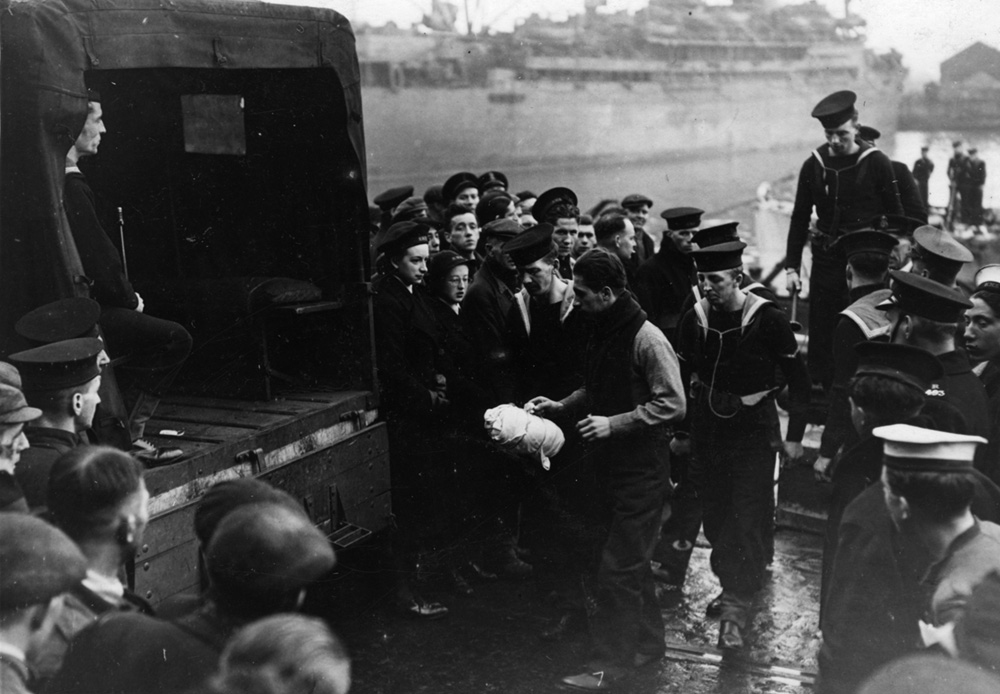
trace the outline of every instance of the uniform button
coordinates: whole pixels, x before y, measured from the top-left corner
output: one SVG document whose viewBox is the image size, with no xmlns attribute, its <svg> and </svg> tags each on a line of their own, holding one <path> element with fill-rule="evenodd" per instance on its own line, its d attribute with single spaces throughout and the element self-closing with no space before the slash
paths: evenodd
<svg viewBox="0 0 1000 694">
<path fill-rule="evenodd" d="M 143 569 L 144 571 L 148 571 L 150 567 L 150 562 L 145 562 L 143 565 Z"/>
</svg>

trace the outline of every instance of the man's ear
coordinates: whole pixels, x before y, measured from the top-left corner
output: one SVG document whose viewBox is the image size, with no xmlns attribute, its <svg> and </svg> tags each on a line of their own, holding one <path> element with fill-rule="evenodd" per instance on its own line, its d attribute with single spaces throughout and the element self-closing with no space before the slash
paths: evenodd
<svg viewBox="0 0 1000 694">
<path fill-rule="evenodd" d="M 72 395 L 71 406 L 73 416 L 78 416 L 82 413 L 83 409 L 83 393 L 77 392 Z"/>
<path fill-rule="evenodd" d="M 845 274 L 848 285 L 853 279 L 853 271 L 851 266 L 847 263 L 845 271 Z"/>
</svg>

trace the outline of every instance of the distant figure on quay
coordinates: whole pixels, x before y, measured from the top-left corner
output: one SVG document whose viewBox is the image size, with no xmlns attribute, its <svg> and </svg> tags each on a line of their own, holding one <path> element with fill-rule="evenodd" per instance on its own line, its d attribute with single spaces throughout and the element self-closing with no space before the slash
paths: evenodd
<svg viewBox="0 0 1000 694">
<path fill-rule="evenodd" d="M 925 145 L 921 149 L 921 155 L 915 162 L 912 168 L 912 174 L 918 185 L 920 193 L 920 198 L 923 203 L 925 210 L 929 210 L 929 179 L 933 172 L 935 167 L 934 163 L 928 156 L 929 147 Z"/>
</svg>

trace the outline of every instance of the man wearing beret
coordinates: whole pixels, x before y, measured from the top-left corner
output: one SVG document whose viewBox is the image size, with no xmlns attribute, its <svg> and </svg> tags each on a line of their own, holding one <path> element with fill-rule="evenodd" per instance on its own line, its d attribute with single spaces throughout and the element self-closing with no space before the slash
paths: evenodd
<svg viewBox="0 0 1000 694">
<path fill-rule="evenodd" d="M 103 343 L 95 338 L 76 338 L 46 345 L 10 355 L 10 359 L 19 367 L 26 396 L 43 414 L 24 431 L 31 445 L 14 472 L 32 511 L 45 509 L 50 469 L 60 455 L 85 443 L 80 434 L 91 426 L 100 397 L 98 393 L 101 380 L 99 358 L 103 351 Z"/>
<path fill-rule="evenodd" d="M 847 391 L 857 365 L 856 345 L 867 340 L 888 339 L 890 322 L 884 311 L 875 308 L 892 294 L 887 286 L 890 254 L 897 244 L 896 238 L 887 233 L 871 230 L 862 230 L 845 234 L 836 243 L 847 259 L 847 274 L 851 304 L 841 312 L 833 337 L 834 374 L 829 396 L 829 408 L 818 457 L 814 464 L 814 470 L 818 479 L 827 479 L 829 464 L 844 444 L 852 440 L 854 436 Z"/>
<path fill-rule="evenodd" d="M 851 230 L 860 228 L 878 214 L 903 214 L 890 159 L 876 148 L 858 140 L 858 113 L 855 107 L 856 95 L 849 91 L 840 91 L 830 95 L 819 102 L 811 113 L 822 125 L 827 142 L 812 153 L 800 170 L 795 202 L 790 222 L 785 263 L 788 291 L 793 294 L 801 289 L 799 270 L 804 246 L 809 239 L 811 218 L 814 210 L 818 218 L 811 242 L 812 264 L 810 275 L 810 296 L 808 365 L 811 379 L 829 389 L 833 376 L 832 337 L 839 312 L 849 304 L 845 274 L 846 258 L 832 246 L 838 237 Z"/>
<path fill-rule="evenodd" d="M 592 447 L 598 483 L 605 492 L 606 533 L 598 569 L 599 607 L 591 625 L 592 654 L 585 673 L 562 679 L 564 686 L 596 692 L 611 687 L 631 669 L 657 661 L 664 653 L 664 631 L 650 563 L 660 523 L 669 475 L 656 446 L 665 429 L 683 418 L 686 406 L 676 356 L 662 332 L 652 324 L 626 288 L 625 267 L 619 258 L 597 248 L 581 257 L 574 269 L 574 287 L 578 309 L 594 316 L 594 330 L 586 346 L 584 386 L 558 402 L 540 396 L 529 401 L 539 414 L 576 422 L 576 428 L 584 442 Z"/>
<path fill-rule="evenodd" d="M 633 264 L 636 269 L 655 254 L 655 243 L 649 234 L 644 231 L 653 202 L 650 198 L 641 194 L 631 194 L 624 197 L 621 202 L 621 207 L 628 211 L 628 216 L 635 229 L 636 241 L 636 249 Z"/>
<path fill-rule="evenodd" d="M 503 251 L 511 258 L 520 274 L 523 286 L 530 296 L 529 308 L 531 332 L 523 352 L 518 359 L 523 389 L 558 400 L 564 398 L 578 388 L 583 379 L 582 365 L 583 351 L 587 337 L 587 324 L 584 317 L 574 306 L 575 298 L 572 281 L 563 279 L 557 271 L 558 249 L 552 224 L 542 223 L 504 243 Z"/>
<path fill-rule="evenodd" d="M 66 174 L 64 188 L 64 205 L 74 242 L 90 285 L 91 296 L 101 304 L 100 325 L 109 353 L 115 357 L 129 357 L 121 367 L 121 382 L 127 385 L 123 393 L 129 412 L 129 434 L 137 454 L 155 461 L 178 457 L 176 450 L 161 451 L 144 438 L 145 427 L 162 397 L 169 388 L 191 350 L 192 338 L 180 324 L 145 315 L 143 299 L 135 292 L 126 274 L 117 250 L 102 225 L 96 210 L 96 198 L 78 164 L 82 158 L 96 155 L 105 129 L 99 95 L 91 93 L 85 126 L 66 156 Z"/>
<path fill-rule="evenodd" d="M 153 694 L 189 691 L 201 685 L 216 669 L 220 653 L 229 637 L 243 625 L 271 614 L 298 611 L 308 585 L 328 574 L 336 562 L 330 543 L 303 512 L 273 503 L 254 503 L 234 509 L 220 522 L 207 547 L 205 561 L 211 584 L 204 605 L 192 614 L 167 622 L 132 611 L 109 615 L 81 631 L 72 643 L 60 671 L 47 691 L 54 693 L 87 692 L 91 694 L 129 692 Z"/>
<path fill-rule="evenodd" d="M 62 610 L 64 594 L 85 577 L 86 561 L 77 546 L 63 533 L 37 518 L 22 513 L 0 513 L 0 555 L 3 559 L 3 569 L 0 573 L 0 690 L 6 694 L 28 694 L 29 666 L 33 661 L 37 650 L 50 634 Z"/>
<path fill-rule="evenodd" d="M 521 232 L 519 223 L 509 219 L 499 219 L 487 224 L 482 230 L 485 258 L 480 269 L 475 275 L 462 303 L 462 315 L 480 359 L 479 368 L 494 400 L 493 406 L 514 401 L 516 385 L 514 354 L 523 347 L 528 338 L 529 314 L 527 292 L 522 288 L 517 270 L 509 256 L 503 250 L 503 245 Z"/>
<path fill-rule="evenodd" d="M 678 207 L 665 210 L 660 214 L 668 225 L 658 252 L 639 266 L 636 282 L 636 297 L 654 324 L 672 341 L 676 339 L 675 330 L 685 309 L 685 301 L 693 292 L 693 288 L 697 281 L 693 259 L 689 255 L 693 249 L 692 238 L 699 228 L 703 211 L 693 207 Z"/>
<path fill-rule="evenodd" d="M 782 447 L 786 459 L 795 460 L 802 456 L 801 440 L 805 429 L 804 413 L 809 401 L 809 379 L 798 353 L 798 345 L 784 312 L 771 301 L 741 289 L 743 243 L 737 240 L 693 252 L 703 298 L 683 316 L 677 332 L 678 354 L 685 380 L 690 382 L 689 428 L 692 452 L 692 475 L 702 507 L 705 534 L 712 546 L 711 565 L 723 588 L 710 612 L 720 615 L 719 648 L 742 649 L 751 602 L 764 583 L 773 521 L 773 478 L 776 445 Z M 774 441 L 775 397 L 779 389 L 776 376 L 779 369 L 788 383 L 791 415 L 784 444 Z"/>
<path fill-rule="evenodd" d="M 990 436 L 990 426 L 987 395 L 981 380 L 973 373 L 966 352 L 956 349 L 955 338 L 958 325 L 964 318 L 965 311 L 972 306 L 971 302 L 954 289 L 919 275 L 891 270 L 890 275 L 893 281 L 891 297 L 876 307 L 886 311 L 891 322 L 890 337 L 893 342 L 919 347 L 933 353 L 944 366 L 944 377 L 926 392 L 929 397 L 938 398 L 955 407 L 964 417 L 969 433 L 985 437 Z M 981 469 L 993 466 L 990 462 L 979 458 L 976 468 Z"/>
</svg>

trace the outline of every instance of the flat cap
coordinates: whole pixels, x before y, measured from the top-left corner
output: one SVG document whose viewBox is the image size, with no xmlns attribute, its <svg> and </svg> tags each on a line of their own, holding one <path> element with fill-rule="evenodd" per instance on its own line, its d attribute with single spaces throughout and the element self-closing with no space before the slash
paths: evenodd
<svg viewBox="0 0 1000 694">
<path fill-rule="evenodd" d="M 902 215 L 886 214 L 875 216 L 869 223 L 870 228 L 879 231 L 899 236 L 902 235 L 909 236 L 913 234 L 914 230 L 926 224 L 921 220 Z"/>
<path fill-rule="evenodd" d="M 442 195 L 445 202 L 450 202 L 456 199 L 461 192 L 469 188 L 474 188 L 478 191 L 480 190 L 478 178 L 473 172 L 459 172 L 448 178 L 442 188 Z"/>
<path fill-rule="evenodd" d="M 983 290 L 997 291 L 1000 292 L 1000 264 L 989 264 L 981 267 L 976 273 L 974 277 L 974 283 L 976 291 Z M 3 362 L 0 362 L 1 367 Z"/>
<path fill-rule="evenodd" d="M 515 197 L 522 203 L 531 200 L 537 199 L 537 195 L 529 190 L 524 190 L 516 193 Z"/>
<path fill-rule="evenodd" d="M 914 230 L 914 242 L 923 250 L 941 260 L 947 262 L 961 264 L 973 261 L 974 257 L 970 251 L 953 237 L 951 233 L 930 225 L 924 225 Z"/>
<path fill-rule="evenodd" d="M 892 296 L 875 307 L 884 310 L 897 306 L 905 313 L 945 323 L 958 323 L 965 311 L 972 306 L 971 302 L 956 290 L 935 281 L 913 273 L 891 270 L 889 274 L 892 279 Z"/>
<path fill-rule="evenodd" d="M 862 125 L 858 129 L 858 135 L 863 141 L 873 142 L 877 141 L 881 136 L 881 132 L 872 126 Z"/>
<path fill-rule="evenodd" d="M 24 389 L 29 392 L 58 390 L 84 384 L 100 375 L 100 368 L 98 357 L 104 349 L 103 342 L 96 338 L 74 338 L 44 345 L 9 355 L 9 359 L 15 364 L 20 372 Z"/>
<path fill-rule="evenodd" d="M 695 250 L 690 253 L 695 262 L 698 272 L 702 273 L 741 268 L 743 264 L 742 254 L 747 245 L 741 241 L 723 243 L 703 249 Z"/>
<path fill-rule="evenodd" d="M 442 279 L 455 268 L 461 265 L 469 266 L 470 260 L 461 256 L 455 252 L 450 250 L 446 250 L 433 255 L 428 262 L 428 268 L 427 275 L 430 285 Z"/>
<path fill-rule="evenodd" d="M 941 361 L 928 351 L 908 345 L 871 341 L 864 341 L 854 346 L 858 357 L 858 364 L 855 376 L 875 375 L 886 377 L 914 387 L 924 393 L 945 374 Z"/>
<path fill-rule="evenodd" d="M 730 221 L 700 229 L 692 238 L 692 242 L 702 249 L 728 242 L 740 241 L 738 230 L 739 222 L 735 221 Z"/>
<path fill-rule="evenodd" d="M 536 200 L 531 208 L 532 216 L 541 223 L 546 222 L 550 211 L 557 205 L 578 206 L 578 197 L 574 191 L 566 187 L 554 187 L 542 193 Z"/>
<path fill-rule="evenodd" d="M 968 151 L 969 155 L 978 153 L 978 149 L 975 147 L 970 147 Z"/>
<path fill-rule="evenodd" d="M 963 140 L 953 140 L 952 143 L 953 148 L 957 148 L 963 144 Z"/>
<path fill-rule="evenodd" d="M 385 191 L 376 196 L 372 201 L 381 209 L 387 211 L 391 210 L 413 195 L 414 189 L 415 188 L 411 185 L 392 188 Z"/>
<path fill-rule="evenodd" d="M 48 603 L 50 599 L 66 592 L 83 579 L 86 574 L 87 562 L 76 544 L 61 531 L 36 517 L 21 513 L 0 513 L 0 555 L 3 559 L 3 569 L 0 573 L 0 612 Z"/>
<path fill-rule="evenodd" d="M 41 416 L 42 412 L 38 408 L 29 407 L 21 390 L 11 385 L 0 383 L 0 424 L 10 425 L 30 422 Z"/>
<path fill-rule="evenodd" d="M 664 210 L 660 215 L 667 223 L 669 231 L 676 231 L 690 229 L 697 229 L 701 223 L 701 218 L 704 213 L 703 210 L 693 207 L 677 207 Z"/>
<path fill-rule="evenodd" d="M 873 253 L 888 257 L 893 249 L 898 244 L 898 240 L 890 234 L 884 232 L 871 230 L 861 230 L 845 234 L 836 240 L 835 246 L 842 251 L 848 259 L 855 255 L 862 253 Z"/>
<path fill-rule="evenodd" d="M 653 201 L 645 195 L 635 193 L 625 196 L 620 203 L 621 207 L 628 209 L 645 205 L 649 207 L 653 207 Z"/>
<path fill-rule="evenodd" d="M 988 442 L 983 437 L 951 433 L 918 427 L 906 424 L 894 424 L 875 428 L 872 432 L 874 436 L 883 440 L 883 464 L 893 469 L 920 472 L 959 472 L 972 470 L 977 446 Z"/>
<path fill-rule="evenodd" d="M 423 196 L 423 200 L 429 205 L 433 203 L 444 203 L 443 192 L 443 185 L 439 184 L 428 186 Z"/>
<path fill-rule="evenodd" d="M 819 120 L 824 128 L 835 128 L 850 119 L 853 115 L 857 96 L 853 91 L 843 90 L 831 94 L 823 98 L 812 110 L 811 116 Z"/>
<path fill-rule="evenodd" d="M 247 477 L 218 482 L 208 489 L 197 503 L 194 515 L 194 533 L 202 545 L 207 545 L 222 519 L 236 508 L 256 503 L 276 503 L 304 515 L 305 511 L 297 500 L 286 492 L 257 478 Z"/>
<path fill-rule="evenodd" d="M 522 267 L 530 264 L 546 256 L 552 251 L 552 236 L 555 228 L 549 223 L 542 223 L 514 237 L 503 245 L 503 251 L 508 254 L 515 265 Z"/>
<path fill-rule="evenodd" d="M 430 227 L 421 221 L 410 220 L 396 223 L 389 227 L 376 249 L 376 253 L 392 253 L 405 250 L 416 245 L 427 244 L 429 240 Z"/>
<path fill-rule="evenodd" d="M 482 227 L 480 232 L 482 238 L 492 237 L 509 239 L 514 237 L 521 233 L 522 228 L 518 221 L 505 217 L 488 222 Z"/>
<path fill-rule="evenodd" d="M 206 550 L 206 564 L 213 585 L 220 594 L 243 599 L 266 598 L 295 592 L 329 572 L 335 564 L 334 552 L 326 537 L 314 527 L 305 514 L 275 503 L 254 503 L 236 507 L 223 518 L 212 535 Z"/>
<path fill-rule="evenodd" d="M 478 177 L 479 189 L 484 192 L 491 189 L 499 188 L 506 191 L 509 184 L 506 175 L 498 171 L 487 171 Z"/>
<path fill-rule="evenodd" d="M 19 372 L 16 367 L 9 363 L 4 361 L 0 361 L 0 384 L 8 385 L 18 389 L 22 389 L 22 381 Z"/>
<path fill-rule="evenodd" d="M 97 325 L 101 311 L 100 304 L 92 299 L 80 297 L 62 299 L 40 306 L 21 317 L 14 326 L 17 334 L 36 343 L 44 344 L 81 337 L 98 337 Z"/>
</svg>

